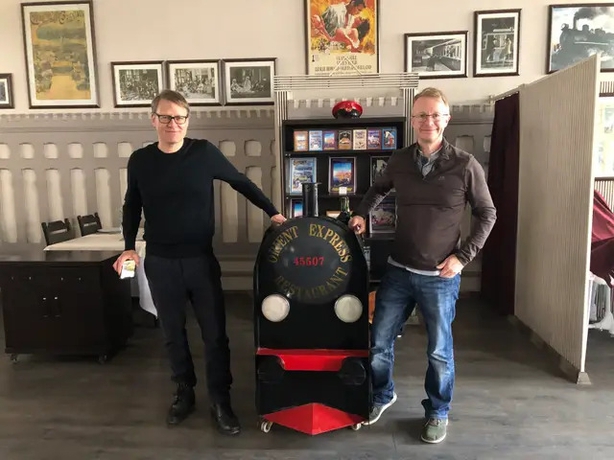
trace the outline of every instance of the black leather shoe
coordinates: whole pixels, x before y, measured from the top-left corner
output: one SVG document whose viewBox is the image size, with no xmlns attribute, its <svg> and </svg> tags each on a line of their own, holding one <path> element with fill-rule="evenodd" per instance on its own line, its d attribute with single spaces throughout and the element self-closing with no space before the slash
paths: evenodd
<svg viewBox="0 0 614 460">
<path fill-rule="evenodd" d="M 183 384 L 179 384 L 175 393 L 173 402 L 168 412 L 167 419 L 167 423 L 170 425 L 176 425 L 180 423 L 194 411 L 195 405 L 195 395 L 193 387 Z"/>
<path fill-rule="evenodd" d="M 211 406 L 211 414 L 217 426 L 217 428 L 222 434 L 231 435 L 236 435 L 240 433 L 240 424 L 229 403 L 216 403 Z"/>
</svg>

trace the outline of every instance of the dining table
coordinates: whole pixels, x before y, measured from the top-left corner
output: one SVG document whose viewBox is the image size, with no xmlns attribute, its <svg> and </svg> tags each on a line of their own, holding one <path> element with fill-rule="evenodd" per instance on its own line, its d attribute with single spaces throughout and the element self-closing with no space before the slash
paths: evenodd
<svg viewBox="0 0 614 460">
<path fill-rule="evenodd" d="M 124 249 L 124 241 L 122 232 L 120 228 L 102 228 L 95 233 L 48 245 L 43 249 L 46 251 L 72 251 L 76 250 L 93 251 L 116 251 L 120 254 Z M 157 318 L 158 317 L 144 269 L 145 251 L 146 244 L 143 235 L 144 231 L 141 227 L 137 234 L 135 249 L 140 258 L 140 262 L 137 266 L 135 278 L 132 281 L 134 288 L 138 293 L 140 307 Z"/>
</svg>

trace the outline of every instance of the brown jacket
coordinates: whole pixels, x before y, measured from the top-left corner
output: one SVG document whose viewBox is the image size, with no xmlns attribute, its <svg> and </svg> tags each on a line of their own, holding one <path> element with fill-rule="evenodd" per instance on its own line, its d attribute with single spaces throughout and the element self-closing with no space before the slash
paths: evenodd
<svg viewBox="0 0 614 460">
<path fill-rule="evenodd" d="M 453 146 L 446 139 L 432 169 L 423 179 L 415 160 L 417 143 L 393 152 L 386 168 L 367 192 L 354 214 L 367 218 L 368 214 L 394 187 L 396 194 L 397 216 L 395 239 L 391 255 L 396 262 L 420 270 L 436 270 L 436 266 L 453 253 L 465 265 L 470 262 L 482 248 L 496 220 L 496 211 L 486 182 L 484 170 L 474 156 Z M 463 242 L 460 241 L 460 228 L 467 202 L 471 205 L 474 219 L 470 236 Z"/>
</svg>

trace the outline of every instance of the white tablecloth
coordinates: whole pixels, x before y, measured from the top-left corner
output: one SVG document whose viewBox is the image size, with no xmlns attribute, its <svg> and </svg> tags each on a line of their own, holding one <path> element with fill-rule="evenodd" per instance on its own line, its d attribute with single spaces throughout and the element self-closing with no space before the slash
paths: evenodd
<svg viewBox="0 0 614 460">
<path fill-rule="evenodd" d="M 121 233 L 96 233 L 54 244 L 45 247 L 45 251 L 78 250 L 103 251 L 115 251 L 122 252 L 124 249 L 124 241 Z M 137 268 L 136 278 L 133 280 L 137 282 L 141 308 L 157 317 L 157 311 L 154 305 L 144 269 L 145 247 L 145 241 L 142 239 L 143 231 L 142 229 L 137 233 L 136 250 L 140 257 L 140 262 Z"/>
</svg>

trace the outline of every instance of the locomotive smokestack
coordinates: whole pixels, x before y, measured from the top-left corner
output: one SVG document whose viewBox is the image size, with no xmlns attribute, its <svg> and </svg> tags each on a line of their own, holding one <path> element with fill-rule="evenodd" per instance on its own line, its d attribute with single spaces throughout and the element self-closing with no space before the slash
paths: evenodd
<svg viewBox="0 0 614 460">
<path fill-rule="evenodd" d="M 302 186 L 303 208 L 303 217 L 319 217 L 318 198 L 318 189 L 319 183 L 315 183 L 303 183 Z"/>
</svg>

